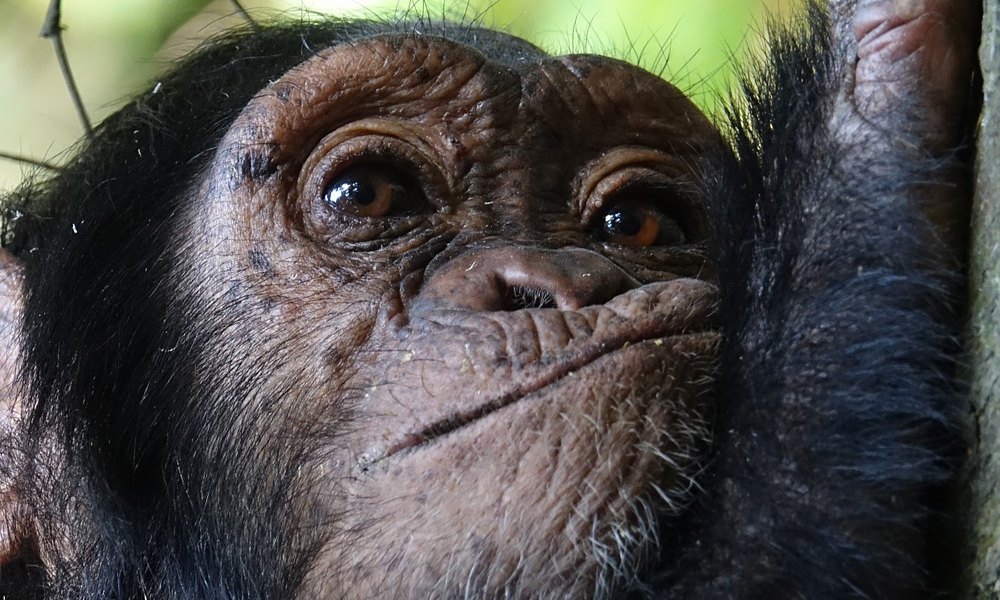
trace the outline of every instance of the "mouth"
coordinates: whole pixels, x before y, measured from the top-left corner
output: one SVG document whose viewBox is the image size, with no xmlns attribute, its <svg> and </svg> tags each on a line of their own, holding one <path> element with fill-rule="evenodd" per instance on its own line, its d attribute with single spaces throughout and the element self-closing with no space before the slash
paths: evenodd
<svg viewBox="0 0 1000 600">
<path fill-rule="evenodd" d="M 457 412 L 415 432 L 408 433 L 377 456 L 371 457 L 367 469 L 398 454 L 413 452 L 432 445 L 439 440 L 458 432 L 487 417 L 519 402 L 525 398 L 556 385 L 568 376 L 586 369 L 590 365 L 600 359 L 630 348 L 635 348 L 642 344 L 651 352 L 661 352 L 665 357 L 674 355 L 672 349 L 688 340 L 705 335 L 705 331 L 690 332 L 640 339 L 619 340 L 617 344 L 602 344 L 590 352 L 584 353 L 564 362 L 549 370 L 545 376 L 534 378 L 529 384 L 519 387 L 514 391 L 483 403 L 470 410 Z"/>
<path fill-rule="evenodd" d="M 403 407 L 412 412 L 421 411 L 418 417 L 399 417 L 398 433 L 356 458 L 356 465 L 363 473 L 400 454 L 411 454 L 465 429 L 490 416 L 558 384 L 572 374 L 585 372 L 594 362 L 619 361 L 623 372 L 628 372 L 633 363 L 623 351 L 637 350 L 664 362 L 677 359 L 686 339 L 714 331 L 712 292 L 706 292 L 707 283 L 695 280 L 675 280 L 647 285 L 621 295 L 602 305 L 590 306 L 574 311 L 540 308 L 518 312 L 532 314 L 530 321 L 538 336 L 542 335 L 546 323 L 590 322 L 592 330 L 571 339 L 562 346 L 540 351 L 529 360 L 511 360 L 512 367 L 507 371 L 488 373 L 485 378 L 468 380 L 468 384 L 442 390 L 430 400 L 439 404 L 437 409 L 426 409 L 419 400 L 412 401 L 418 408 Z M 470 316 L 464 315 L 453 318 L 489 320 L 494 326 L 498 321 L 509 325 L 512 313 L 483 313 Z M 430 332 L 431 339 L 447 336 L 457 328 L 443 316 L 438 324 L 444 333 Z M 451 381 L 455 374 L 435 371 L 421 377 Z M 484 400 L 478 393 L 481 389 L 492 389 L 494 393 Z M 487 327 L 476 328 L 463 321 L 464 329 L 483 332 Z M 595 388 L 602 385 L 601 377 L 595 377 Z M 636 373 L 636 380 L 644 376 Z"/>
</svg>

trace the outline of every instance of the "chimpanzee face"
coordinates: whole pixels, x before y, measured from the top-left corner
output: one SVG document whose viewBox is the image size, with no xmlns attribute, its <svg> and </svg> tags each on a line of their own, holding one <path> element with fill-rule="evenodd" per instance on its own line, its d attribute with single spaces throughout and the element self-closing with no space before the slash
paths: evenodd
<svg viewBox="0 0 1000 600">
<path fill-rule="evenodd" d="M 706 227 L 698 189 L 698 161 L 718 140 L 713 128 L 675 88 L 632 66 L 592 56 L 544 58 L 517 71 L 446 39 L 385 36 L 322 51 L 259 92 L 230 127 L 184 219 L 185 237 L 177 256 L 219 337 L 207 343 L 203 372 L 213 377 L 233 365 L 251 365 L 247 381 L 220 386 L 232 396 L 220 411 L 257 434 L 231 441 L 253 453 L 276 451 L 271 446 L 306 437 L 310 451 L 295 462 L 304 489 L 295 493 L 312 526 L 326 530 L 322 570 L 337 569 L 339 592 L 368 598 L 384 589 L 409 589 L 470 573 L 484 586 L 509 583 L 576 594 L 594 587 L 599 576 L 638 569 L 656 550 L 656 533 L 664 520 L 686 504 L 707 435 L 707 389 L 717 337 L 711 328 L 714 293 L 705 259 Z M 382 588 L 367 575 L 374 568 L 395 581 Z"/>
</svg>

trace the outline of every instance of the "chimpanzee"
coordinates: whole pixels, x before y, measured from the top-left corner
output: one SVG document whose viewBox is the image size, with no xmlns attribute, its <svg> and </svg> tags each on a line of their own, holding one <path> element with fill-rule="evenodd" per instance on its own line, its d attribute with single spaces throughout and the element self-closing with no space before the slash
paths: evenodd
<svg viewBox="0 0 1000 600">
<path fill-rule="evenodd" d="M 778 31 L 718 128 L 673 86 L 636 67 L 596 55 L 549 56 L 527 42 L 480 27 L 422 20 L 259 23 L 201 48 L 101 125 L 57 174 L 32 179 L 7 198 L 0 283 L 4 396 L 2 590 L 7 598 L 410 599 L 724 599 L 925 598 L 948 589 L 949 488 L 963 451 L 962 390 L 956 375 L 966 193 L 965 136 L 979 9 L 974 0 L 842 0 L 810 7 L 787 32 Z"/>
</svg>

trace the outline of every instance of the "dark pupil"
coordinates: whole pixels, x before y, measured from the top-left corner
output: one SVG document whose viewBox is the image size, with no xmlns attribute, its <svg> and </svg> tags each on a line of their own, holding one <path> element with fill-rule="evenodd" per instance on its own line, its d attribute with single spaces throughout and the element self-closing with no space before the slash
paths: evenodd
<svg viewBox="0 0 1000 600">
<path fill-rule="evenodd" d="M 354 179 L 352 180 L 342 181 L 331 187 L 326 199 L 329 204 L 335 204 L 341 201 L 347 201 L 357 205 L 367 206 L 373 203 L 376 199 L 377 193 L 373 186 L 362 180 Z"/>
<path fill-rule="evenodd" d="M 625 212 L 621 211 L 617 211 L 604 217 L 606 230 L 610 235 L 623 236 L 632 236 L 636 235 L 640 232 L 642 225 L 642 216 L 633 211 Z"/>
</svg>

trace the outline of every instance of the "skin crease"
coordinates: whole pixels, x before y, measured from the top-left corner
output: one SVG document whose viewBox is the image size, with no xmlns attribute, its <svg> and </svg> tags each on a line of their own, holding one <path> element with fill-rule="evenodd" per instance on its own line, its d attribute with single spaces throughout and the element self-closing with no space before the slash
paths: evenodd
<svg viewBox="0 0 1000 600">
<path fill-rule="evenodd" d="M 532 57 L 512 67 L 461 44 L 434 36 L 386 34 L 323 49 L 268 84 L 244 106 L 178 203 L 153 268 L 170 267 L 156 283 L 163 314 L 192 328 L 153 339 L 146 351 L 175 357 L 154 384 L 184 392 L 113 399 L 164 440 L 122 436 L 123 470 L 67 490 L 105 484 L 141 509 L 197 516 L 195 523 L 148 519 L 166 530 L 162 553 L 120 559 L 135 596 L 152 582 L 181 596 L 197 596 L 183 560 L 230 551 L 248 572 L 262 555 L 298 578 L 287 586 L 301 598 L 618 598 L 636 589 L 678 598 L 731 598 L 726 581 L 747 582 L 747 598 L 766 597 L 750 569 L 785 584 L 778 562 L 799 558 L 764 533 L 771 510 L 793 515 L 798 501 L 823 505 L 824 482 L 794 472 L 821 451 L 795 442 L 823 409 L 810 407 L 816 367 L 791 372 L 792 391 L 757 410 L 785 428 L 712 431 L 716 408 L 742 399 L 715 396 L 721 340 L 717 267 L 712 262 L 700 163 L 723 148 L 720 134 L 676 88 L 633 66 L 596 56 Z M 930 1 L 922 3 L 862 2 L 857 16 L 836 21 L 850 67 L 823 125 L 846 148 L 872 139 L 874 149 L 850 155 L 858 161 L 895 150 L 882 134 L 902 98 L 928 112 L 925 120 L 907 120 L 915 140 L 930 153 L 954 144 L 967 98 L 947 92 L 971 70 L 971 45 L 950 35 L 975 16 L 970 5 Z M 74 505 L 76 521 L 49 528 L 44 560 L 71 585 L 97 529 L 110 539 L 122 514 L 89 515 Z M 907 211 L 924 210 L 939 227 L 927 242 L 957 254 L 949 229 L 964 215 L 950 177 L 892 196 Z M 802 272 L 785 273 L 791 289 L 842 283 L 846 261 L 832 260 L 830 281 L 817 272 L 816 245 L 858 242 L 869 222 L 834 214 L 834 235 L 806 237 Z M 614 235 L 603 228 L 618 211 L 656 217 L 661 231 L 682 231 L 683 240 Z M 0 327 L 21 319 L 19 265 L 0 252 Z M 377 187 L 379 203 L 337 198 L 335 182 L 359 179 Z M 247 573 L 211 573 L 207 588 L 239 595 Z M 743 454 L 728 439 L 759 434 L 775 455 Z M 791 332 L 822 348 L 835 320 Z M 685 537 L 678 515 L 697 523 L 700 513 L 720 522 Z M 711 513 L 713 497 L 685 513 L 705 484 L 725 509 Z M 18 348 L 0 352 L 0 379 L 12 371 Z M 790 489 L 788 505 L 752 505 L 755 497 L 778 498 Z M 835 521 L 829 528 L 865 537 L 854 522 Z M 202 540 L 233 542 L 198 555 Z M 711 443 L 735 451 L 708 459 Z M 887 544 L 920 540 L 910 530 Z M 703 540 L 724 540 L 718 548 L 696 548 Z M 805 228 L 825 229 L 830 222 L 815 218 Z M 769 470 L 768 459 L 792 467 Z"/>
<path fill-rule="evenodd" d="M 850 31 L 840 28 L 846 55 L 854 57 L 835 109 L 836 117 L 832 120 L 838 137 L 848 141 L 869 136 L 873 130 L 900 127 L 895 118 L 899 106 L 906 106 L 925 117 L 907 124 L 913 134 L 922 140 L 927 152 L 940 153 L 955 147 L 967 133 L 969 114 L 970 73 L 979 36 L 967 34 L 977 31 L 982 6 L 976 2 L 953 2 L 949 0 L 862 0 L 858 2 L 834 0 L 830 3 L 835 22 L 850 25 Z M 938 233 L 949 250 L 942 255 L 946 265 L 962 259 L 953 250 L 963 255 L 967 244 L 969 209 L 967 203 L 954 202 L 955 186 L 964 189 L 969 186 L 963 173 L 947 176 L 950 184 L 927 190 L 923 208 L 938 228 Z M 936 239 L 927 242 L 938 246 Z"/>
<path fill-rule="evenodd" d="M 662 180 L 679 190 L 671 201 L 695 234 L 703 231 L 693 191 L 695 157 L 720 141 L 714 129 L 674 87 L 623 63 L 590 56 L 549 59 L 521 76 L 445 39 L 376 39 L 361 44 L 330 48 L 290 72 L 258 95 L 234 122 L 205 181 L 206 200 L 191 211 L 190 223 L 202 223 L 205 239 L 191 241 L 195 249 L 219 239 L 210 255 L 188 249 L 181 256 L 193 275 L 206 274 L 198 288 L 244 287 L 237 303 L 265 348 L 276 336 L 313 343 L 292 353 L 317 358 L 295 374 L 275 373 L 249 406 L 296 380 L 324 403 L 285 407 L 284 422 L 351 423 L 330 449 L 311 459 L 305 480 L 326 482 L 302 493 L 314 504 L 307 512 L 327 537 L 305 593 L 349 598 L 449 596 L 469 586 L 491 596 L 505 589 L 530 589 L 546 595 L 586 595 L 634 572 L 655 554 L 656 522 L 684 506 L 706 435 L 706 401 L 717 335 L 710 328 L 715 286 L 690 276 L 710 277 L 698 240 L 650 255 L 595 240 L 593 218 L 630 183 Z M 338 215 L 321 197 L 330 175 L 374 156 L 414 172 L 426 186 L 429 217 L 364 222 Z M 550 290 L 558 309 L 506 310 L 505 292 L 518 285 Z M 240 163 L 266 164 L 263 176 L 246 178 Z M 371 298 L 350 304 L 330 298 Z"/>
<path fill-rule="evenodd" d="M 857 44 L 857 64 L 853 84 L 854 103 L 863 115 L 878 120 L 886 119 L 891 108 L 901 98 L 918 98 L 929 107 L 933 107 L 922 126 L 926 128 L 928 149 L 942 151 L 954 147 L 961 139 L 968 95 L 969 69 L 978 37 L 964 34 L 975 30 L 980 10 L 975 2 L 951 2 L 947 0 L 897 0 L 893 2 L 873 2 L 869 0 L 860 3 L 853 21 L 852 32 Z"/>
</svg>

